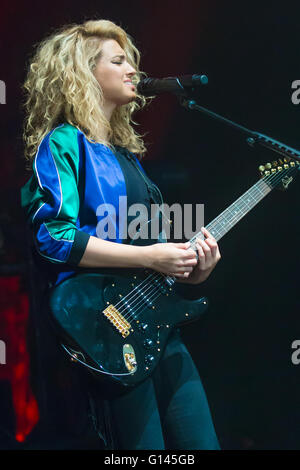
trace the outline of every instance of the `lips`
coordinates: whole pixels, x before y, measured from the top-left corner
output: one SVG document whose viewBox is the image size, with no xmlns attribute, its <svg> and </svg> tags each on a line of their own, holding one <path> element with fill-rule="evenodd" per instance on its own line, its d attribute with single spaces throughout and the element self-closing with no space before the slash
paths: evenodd
<svg viewBox="0 0 300 470">
<path fill-rule="evenodd" d="M 130 85 L 134 88 L 135 88 L 135 86 L 132 81 L 126 81 L 123 83 Z"/>
</svg>

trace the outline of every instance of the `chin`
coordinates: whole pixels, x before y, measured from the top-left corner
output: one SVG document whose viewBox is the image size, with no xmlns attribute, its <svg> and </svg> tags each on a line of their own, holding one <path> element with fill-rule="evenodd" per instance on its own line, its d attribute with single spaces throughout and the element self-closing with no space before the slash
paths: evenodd
<svg viewBox="0 0 300 470">
<path fill-rule="evenodd" d="M 128 104 L 136 99 L 136 93 L 134 92 L 130 95 L 132 96 L 128 96 L 126 100 L 125 98 L 124 101 L 123 100 L 122 105 L 124 105 Z"/>
</svg>

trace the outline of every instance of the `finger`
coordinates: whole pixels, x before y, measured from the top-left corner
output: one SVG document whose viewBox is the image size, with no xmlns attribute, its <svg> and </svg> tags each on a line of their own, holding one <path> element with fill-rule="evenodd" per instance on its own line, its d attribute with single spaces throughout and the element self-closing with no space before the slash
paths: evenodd
<svg viewBox="0 0 300 470">
<path fill-rule="evenodd" d="M 214 239 L 206 239 L 205 241 L 211 248 L 213 258 L 218 261 L 219 259 L 220 261 L 221 256 L 218 244 L 217 243 Z"/>
<path fill-rule="evenodd" d="M 189 272 L 186 272 L 182 274 L 176 274 L 175 277 L 179 279 L 184 279 L 188 278 L 190 274 Z"/>
<path fill-rule="evenodd" d="M 180 249 L 184 249 L 185 251 L 184 255 L 190 258 L 194 258 L 196 256 L 195 251 L 192 247 L 191 249 L 191 244 L 190 242 L 186 242 L 184 243 L 176 243 L 175 246 Z"/>
<path fill-rule="evenodd" d="M 177 278 L 182 278 L 184 277 L 184 273 L 172 272 L 174 273 L 170 273 L 167 275 Z"/>
<path fill-rule="evenodd" d="M 205 243 L 210 247 L 212 256 L 214 259 L 218 254 L 219 250 L 217 242 L 212 239 L 209 239 L 209 238 L 205 240 Z"/>
<path fill-rule="evenodd" d="M 186 267 L 190 267 L 193 269 L 197 264 L 197 259 L 196 257 L 192 259 L 184 259 L 178 260 L 178 261 L 175 265 L 177 269 L 177 270 L 181 270 L 183 271 Z"/>
<path fill-rule="evenodd" d="M 199 262 L 199 267 L 200 269 L 204 269 L 205 268 L 206 258 L 205 254 L 201 245 L 197 243 L 198 252 Z"/>
<path fill-rule="evenodd" d="M 186 260 L 183 261 L 183 266 L 191 266 L 193 267 L 197 265 L 197 261 L 198 263 L 196 256 L 195 258 Z"/>
<path fill-rule="evenodd" d="M 196 254 L 194 249 L 188 249 L 184 254 L 184 258 L 187 259 L 191 259 L 196 258 Z"/>
<path fill-rule="evenodd" d="M 191 244 L 190 242 L 186 242 L 184 243 L 176 243 L 174 244 L 177 248 L 184 249 L 186 250 L 190 248 Z"/>
<path fill-rule="evenodd" d="M 215 239 L 211 233 L 204 227 L 202 227 L 201 230 L 204 235 L 206 238 L 210 238 L 214 240 L 215 240 Z"/>
<path fill-rule="evenodd" d="M 182 264 L 189 263 L 195 263 L 193 262 L 197 261 L 197 256 L 195 251 L 193 251 L 193 254 L 184 254 L 184 255 L 180 257 Z"/>
<path fill-rule="evenodd" d="M 197 239 L 197 243 L 201 246 L 205 254 L 208 258 L 211 256 L 211 247 L 206 242 L 206 241 L 199 239 Z"/>
<path fill-rule="evenodd" d="M 181 267 L 183 268 L 178 269 L 175 271 L 177 276 L 177 274 L 184 274 L 186 272 L 192 272 L 194 268 L 192 267 L 186 266 Z"/>
</svg>

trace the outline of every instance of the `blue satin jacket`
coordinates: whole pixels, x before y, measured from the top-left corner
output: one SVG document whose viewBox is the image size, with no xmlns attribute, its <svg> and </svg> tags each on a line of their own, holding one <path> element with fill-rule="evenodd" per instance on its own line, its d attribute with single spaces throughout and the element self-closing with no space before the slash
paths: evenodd
<svg viewBox="0 0 300 470">
<path fill-rule="evenodd" d="M 69 124 L 65 123 L 51 131 L 42 141 L 38 149 L 33 165 L 33 175 L 21 190 L 21 201 L 33 234 L 33 238 L 36 249 L 43 258 L 57 265 L 54 270 L 57 274 L 55 285 L 74 273 L 73 267 L 77 266 L 84 252 L 90 236 L 97 236 L 95 229 L 103 216 L 97 214 L 97 209 L 100 204 L 110 204 L 116 208 L 116 219 L 111 222 L 115 224 L 115 238 L 106 240 L 122 243 L 122 237 L 124 221 L 118 214 L 119 196 L 126 196 L 126 186 L 123 172 L 117 159 L 112 150 L 103 144 L 91 143 L 80 130 Z M 133 153 L 129 154 L 134 158 L 142 171 L 142 167 Z"/>
</svg>

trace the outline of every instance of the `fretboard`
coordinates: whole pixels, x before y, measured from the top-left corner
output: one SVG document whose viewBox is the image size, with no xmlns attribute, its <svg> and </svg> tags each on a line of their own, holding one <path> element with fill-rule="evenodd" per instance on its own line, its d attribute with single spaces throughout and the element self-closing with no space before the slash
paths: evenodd
<svg viewBox="0 0 300 470">
<path fill-rule="evenodd" d="M 226 209 L 205 227 L 213 236 L 218 241 L 234 226 L 256 205 L 270 192 L 273 188 L 262 179 L 258 181 L 248 190 Z M 202 232 L 198 232 L 190 241 L 193 247 L 197 238 L 204 239 Z"/>
</svg>

